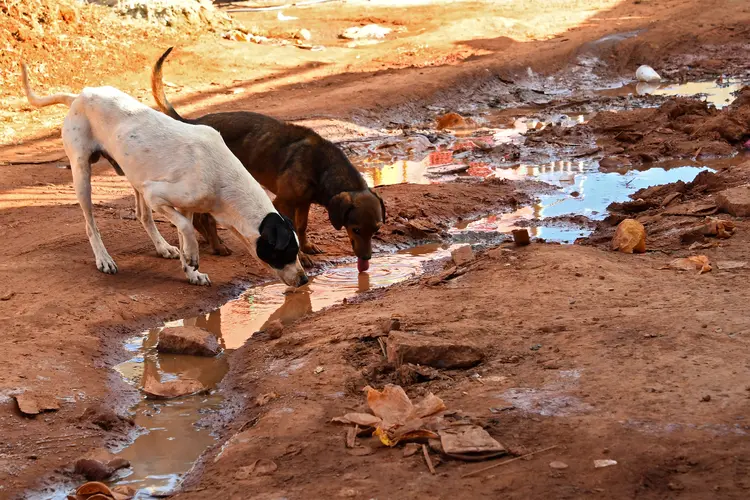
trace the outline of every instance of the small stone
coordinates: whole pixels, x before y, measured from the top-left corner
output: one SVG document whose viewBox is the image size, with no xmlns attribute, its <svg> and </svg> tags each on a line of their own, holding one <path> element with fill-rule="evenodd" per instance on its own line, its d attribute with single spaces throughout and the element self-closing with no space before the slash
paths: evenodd
<svg viewBox="0 0 750 500">
<path fill-rule="evenodd" d="M 302 28 L 298 31 L 295 37 L 297 39 L 305 40 L 308 41 L 312 39 L 312 35 L 310 31 L 307 29 Z"/>
<path fill-rule="evenodd" d="M 324 371 L 324 367 L 322 366 L 317 366 L 314 370 L 314 372 L 313 373 L 317 375 L 323 372 Z"/>
<path fill-rule="evenodd" d="M 7 301 L 13 298 L 16 294 L 14 291 L 8 291 L 6 292 L 0 292 L 0 301 Z"/>
<path fill-rule="evenodd" d="M 273 474 L 278 468 L 277 464 L 273 461 L 268 459 L 258 459 L 250 465 L 239 468 L 235 475 L 235 479 L 240 481 L 249 479 L 253 477 Z"/>
<path fill-rule="evenodd" d="M 159 334 L 159 341 L 157 347 L 158 352 L 212 357 L 217 355 L 221 350 L 218 341 L 214 335 L 210 332 L 201 328 L 192 326 L 183 326 L 181 327 L 172 327 L 163 329 Z"/>
<path fill-rule="evenodd" d="M 482 350 L 472 344 L 451 341 L 433 337 L 395 332 L 389 334 L 387 341 L 387 357 L 389 362 L 396 364 L 410 363 L 444 369 L 452 369 L 469 368 L 477 365 L 485 358 Z"/>
<path fill-rule="evenodd" d="M 602 468 L 617 465 L 617 463 L 615 460 L 607 459 L 602 459 L 600 460 L 594 460 L 594 464 L 595 468 Z"/>
<path fill-rule="evenodd" d="M 467 123 L 464 117 L 455 112 L 451 112 L 441 116 L 437 120 L 437 130 L 449 129 L 462 128 L 467 126 Z"/>
<path fill-rule="evenodd" d="M 421 449 L 421 445 L 417 443 L 408 443 L 404 446 L 403 455 L 405 457 L 410 457 L 416 454 Z"/>
<path fill-rule="evenodd" d="M 561 470 L 569 468 L 567 467 L 569 466 L 565 463 L 560 461 L 554 461 L 550 463 L 549 462 L 549 467 L 553 469 Z"/>
<path fill-rule="evenodd" d="M 635 253 L 644 253 L 646 250 L 646 233 L 644 225 L 634 219 L 625 219 L 618 225 L 614 236 L 611 243 L 612 250 L 630 254 Z"/>
<path fill-rule="evenodd" d="M 99 449 L 76 461 L 74 468 L 74 472 L 83 476 L 89 481 L 102 481 L 112 476 L 116 470 L 130 467 L 130 462 L 125 459 L 116 457 L 108 451 L 103 449 Z"/>
<path fill-rule="evenodd" d="M 269 323 L 265 326 L 264 331 L 268 336 L 269 338 L 273 339 L 277 339 L 281 337 L 284 329 L 284 325 L 281 321 L 277 319 Z"/>
<path fill-rule="evenodd" d="M 266 393 L 261 395 L 256 398 L 255 402 L 257 406 L 261 407 L 267 404 L 274 399 L 278 398 L 279 396 L 278 394 L 274 393 Z"/>
<path fill-rule="evenodd" d="M 470 245 L 465 245 L 455 249 L 451 252 L 451 256 L 453 261 L 456 266 L 459 266 L 471 261 L 474 260 L 474 253 Z"/>
<path fill-rule="evenodd" d="M 750 185 L 745 185 L 728 189 L 717 194 L 716 201 L 720 211 L 724 212 L 736 217 L 746 217 L 750 216 Z"/>
<path fill-rule="evenodd" d="M 701 402 L 710 402 L 711 400 L 711 396 L 709 395 L 705 395 L 701 398 Z"/>
<path fill-rule="evenodd" d="M 14 396 L 19 409 L 25 416 L 33 416 L 43 412 L 60 410 L 59 404 L 54 397 L 43 395 L 33 395 L 25 393 Z"/>
<path fill-rule="evenodd" d="M 512 230 L 512 235 L 516 246 L 525 246 L 530 244 L 530 236 L 527 229 L 518 229 Z"/>
<path fill-rule="evenodd" d="M 392 331 L 401 331 L 401 324 L 400 319 L 396 317 L 391 317 L 393 318 L 388 318 L 382 321 L 381 325 L 381 329 L 382 333 L 387 335 Z"/>
<path fill-rule="evenodd" d="M 144 385 L 143 391 L 148 399 L 168 399 L 195 394 L 208 390 L 199 380 L 185 378 L 185 379 L 174 380 L 165 382 L 161 382 L 154 379 L 148 379 Z"/>
</svg>

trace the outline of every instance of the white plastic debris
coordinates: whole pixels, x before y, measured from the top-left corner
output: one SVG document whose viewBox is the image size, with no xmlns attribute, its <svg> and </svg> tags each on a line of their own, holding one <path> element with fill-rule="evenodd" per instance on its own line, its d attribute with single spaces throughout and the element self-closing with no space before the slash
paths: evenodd
<svg viewBox="0 0 750 500">
<path fill-rule="evenodd" d="M 636 78 L 638 81 L 645 82 L 653 83 L 661 81 L 661 77 L 654 69 L 647 65 L 641 65 L 636 72 Z"/>
<path fill-rule="evenodd" d="M 602 468 L 617 465 L 617 461 L 609 459 L 604 459 L 600 460 L 594 460 L 594 464 L 595 468 Z"/>
<path fill-rule="evenodd" d="M 352 40 L 369 39 L 381 39 L 393 31 L 389 28 L 383 27 L 376 24 L 371 24 L 361 27 L 354 27 L 346 29 L 340 36 L 343 38 Z"/>
</svg>

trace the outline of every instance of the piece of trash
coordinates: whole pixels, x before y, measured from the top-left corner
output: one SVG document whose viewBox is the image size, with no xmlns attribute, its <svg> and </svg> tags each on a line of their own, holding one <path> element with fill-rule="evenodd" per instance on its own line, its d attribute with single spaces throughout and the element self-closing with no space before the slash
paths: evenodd
<svg viewBox="0 0 750 500">
<path fill-rule="evenodd" d="M 239 468 L 235 475 L 235 480 L 246 480 L 252 477 L 267 475 L 269 475 L 276 471 L 278 468 L 277 464 L 273 461 L 269 459 L 259 459 L 249 465 Z"/>
<path fill-rule="evenodd" d="M 278 11 L 277 15 L 277 19 L 280 21 L 284 22 L 285 21 L 296 20 L 299 18 L 297 17 L 284 15 L 282 11 Z"/>
<path fill-rule="evenodd" d="M 530 237 L 527 229 L 516 229 L 512 230 L 512 235 L 516 246 L 525 246 L 530 244 Z"/>
<path fill-rule="evenodd" d="M 468 461 L 476 461 L 490 459 L 507 453 L 506 449 L 486 432 L 483 428 L 476 425 L 460 425 L 438 431 L 441 441 L 443 452 L 450 457 Z"/>
<path fill-rule="evenodd" d="M 428 160 L 429 166 L 437 166 L 449 164 L 453 162 L 453 151 L 433 151 L 428 156 Z"/>
<path fill-rule="evenodd" d="M 617 461 L 609 459 L 602 459 L 600 460 L 594 460 L 594 467 L 597 468 L 603 468 L 615 465 L 617 465 Z"/>
<path fill-rule="evenodd" d="M 313 52 L 325 50 L 325 46 L 319 45 L 314 45 L 305 43 L 301 43 L 299 40 L 295 47 L 299 47 L 297 48 L 313 51 Z"/>
<path fill-rule="evenodd" d="M 400 386 L 388 384 L 384 388 L 382 392 L 367 386 L 366 388 L 368 405 L 374 414 L 382 420 L 378 425 L 374 433 L 385 446 L 395 446 L 400 442 L 414 439 L 437 438 L 437 433 L 425 428 L 428 423 L 425 419 L 446 409 L 445 405 L 441 399 L 430 393 L 415 406 Z"/>
<path fill-rule="evenodd" d="M 697 255 L 684 258 L 678 258 L 671 261 L 667 268 L 685 271 L 698 271 L 698 274 L 702 274 L 711 271 L 712 268 L 709 261 L 708 257 L 704 255 Z"/>
<path fill-rule="evenodd" d="M 464 117 L 457 113 L 453 112 L 450 112 L 437 118 L 437 130 L 460 128 L 466 127 L 467 123 Z"/>
<path fill-rule="evenodd" d="M 428 167 L 425 172 L 427 175 L 438 176 L 448 175 L 463 172 L 469 169 L 469 165 L 465 164 L 450 164 L 434 167 Z"/>
<path fill-rule="evenodd" d="M 567 469 L 569 465 L 565 463 L 560 461 L 552 461 L 554 462 L 550 462 L 549 467 L 553 469 L 560 470 Z"/>
<path fill-rule="evenodd" d="M 376 24 L 369 24 L 364 26 L 347 28 L 340 36 L 340 38 L 355 40 L 369 38 L 382 39 L 392 31 L 392 29 L 380 26 Z"/>
<path fill-rule="evenodd" d="M 731 261 L 728 260 L 724 261 L 717 261 L 716 264 L 717 269 L 722 270 L 729 270 L 745 268 L 749 262 L 745 261 Z"/>
<path fill-rule="evenodd" d="M 322 366 L 317 366 L 314 370 L 314 372 L 313 373 L 317 375 L 318 374 L 322 373 L 324 371 L 324 367 Z"/>
<path fill-rule="evenodd" d="M 32 395 L 27 393 L 23 393 L 14 396 L 19 409 L 25 416 L 34 416 L 40 413 L 60 410 L 59 402 L 54 397 L 43 395 Z"/>
<path fill-rule="evenodd" d="M 636 71 L 636 79 L 641 82 L 654 83 L 661 81 L 661 77 L 654 69 L 647 65 L 641 65 Z"/>
<path fill-rule="evenodd" d="M 618 225 L 614 236 L 611 245 L 612 250 L 630 254 L 635 253 L 644 253 L 646 250 L 646 233 L 644 225 L 634 219 L 625 219 Z"/>
<path fill-rule="evenodd" d="M 82 500 L 104 500 L 108 499 L 117 500 L 129 500 L 135 497 L 137 492 L 133 487 L 126 485 L 121 485 L 110 488 L 106 485 L 100 482 L 92 481 L 84 484 L 75 491 L 75 495 L 68 495 L 67 499 Z"/>
<path fill-rule="evenodd" d="M 710 236 L 715 236 L 720 239 L 728 239 L 733 235 L 736 229 L 736 225 L 732 221 L 724 220 L 712 217 L 706 217 L 702 231 L 703 235 Z"/>
</svg>

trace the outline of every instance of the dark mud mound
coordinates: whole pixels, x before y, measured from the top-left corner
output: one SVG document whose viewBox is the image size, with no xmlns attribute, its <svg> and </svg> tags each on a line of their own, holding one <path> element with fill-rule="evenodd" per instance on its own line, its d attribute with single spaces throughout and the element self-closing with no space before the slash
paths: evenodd
<svg viewBox="0 0 750 500">
<path fill-rule="evenodd" d="M 744 87 L 733 104 L 721 110 L 695 99 L 679 98 L 671 99 L 656 109 L 642 109 L 617 113 L 613 112 L 603 112 L 598 114 L 582 127 L 594 134 L 606 154 L 626 156 L 634 164 L 651 162 L 669 158 L 712 157 L 731 155 L 750 135 L 750 87 Z"/>
</svg>

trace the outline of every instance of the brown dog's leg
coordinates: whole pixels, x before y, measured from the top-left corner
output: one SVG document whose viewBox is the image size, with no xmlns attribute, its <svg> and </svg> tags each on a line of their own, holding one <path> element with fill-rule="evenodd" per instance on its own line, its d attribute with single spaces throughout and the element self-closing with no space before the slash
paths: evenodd
<svg viewBox="0 0 750 500">
<path fill-rule="evenodd" d="M 303 253 L 310 254 L 320 254 L 324 253 L 320 248 L 307 240 L 306 231 L 307 229 L 308 217 L 310 205 L 306 204 L 296 208 L 294 221 L 296 229 L 297 230 L 300 242 L 300 248 Z"/>
<path fill-rule="evenodd" d="M 209 244 L 212 250 L 212 253 L 216 255 L 226 256 L 231 255 L 231 250 L 224 245 L 218 234 L 215 219 L 209 214 L 194 214 L 193 219 L 193 225 Z"/>
</svg>

